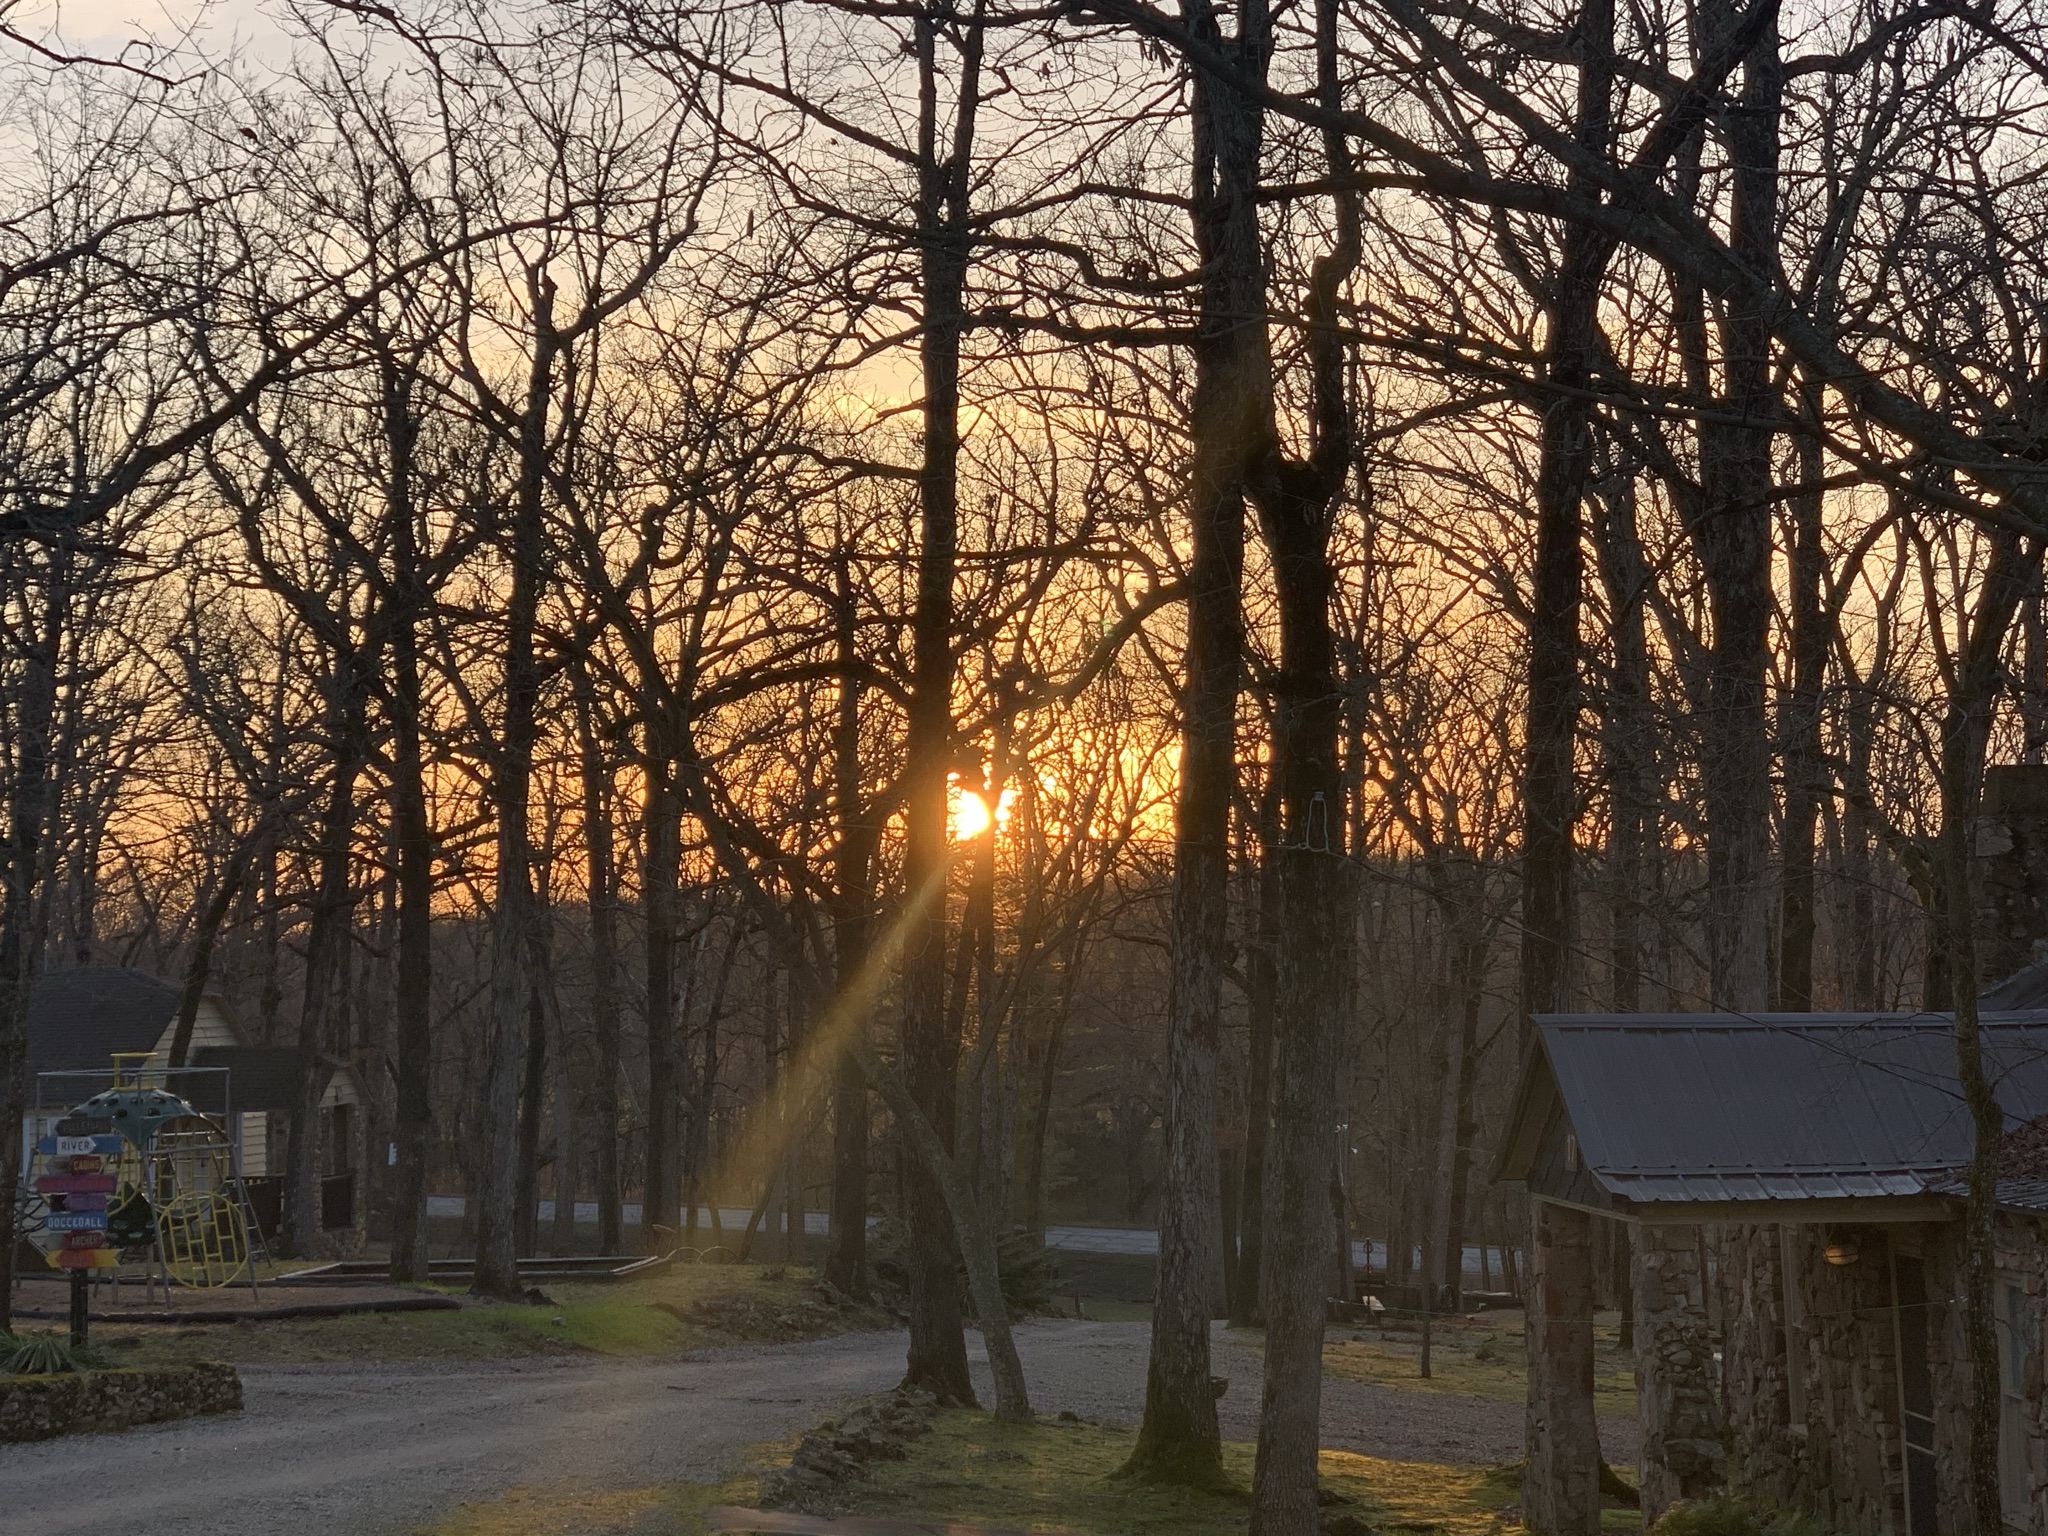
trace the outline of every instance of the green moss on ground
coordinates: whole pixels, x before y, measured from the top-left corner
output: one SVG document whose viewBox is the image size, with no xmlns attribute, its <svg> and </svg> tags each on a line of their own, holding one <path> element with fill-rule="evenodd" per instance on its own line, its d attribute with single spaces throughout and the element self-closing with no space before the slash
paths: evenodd
<svg viewBox="0 0 2048 1536">
<path fill-rule="evenodd" d="M 914 1443 L 905 1462 L 882 1464 L 848 1494 L 847 1512 L 922 1520 L 946 1519 L 1105 1536 L 1237 1536 L 1249 1524 L 1246 1498 L 1151 1486 L 1116 1475 L 1134 1447 L 1135 1430 L 1051 1419 L 1025 1426 L 1005 1425 L 984 1412 L 941 1413 L 930 1435 Z M 1349 1503 L 1336 1506 L 1378 1529 L 1427 1528 L 1453 1536 L 1480 1536 L 1505 1527 L 1498 1511 L 1518 1497 L 1496 1469 L 1383 1459 L 1327 1450 L 1322 1457 L 1324 1487 Z M 1251 1484 L 1253 1446 L 1232 1442 L 1225 1447 L 1226 1472 L 1242 1490 Z"/>
<path fill-rule="evenodd" d="M 879 1464 L 845 1495 L 840 1513 L 926 1522 L 965 1522 L 1082 1536 L 1242 1536 L 1248 1525 L 1248 1499 L 1145 1485 L 1117 1475 L 1135 1440 L 1135 1431 L 1075 1421 L 1045 1420 L 1026 1426 L 1004 1425 L 985 1412 L 953 1411 L 939 1414 L 930 1434 L 912 1443 L 905 1461 Z M 498 1499 L 467 1504 L 419 1536 L 700 1536 L 705 1509 L 722 1504 L 754 1505 L 758 1496 L 755 1471 L 719 1484 L 679 1484 L 593 1493 L 514 1491 Z M 1349 1513 L 1379 1531 L 1449 1536 L 1506 1536 L 1521 1529 L 1503 1514 L 1519 1498 L 1513 1469 L 1393 1461 L 1343 1452 L 1322 1454 L 1324 1487 L 1344 1501 L 1331 1511 Z M 1240 1487 L 1249 1488 L 1254 1450 L 1248 1443 L 1226 1444 L 1226 1468 Z M 787 1460 L 787 1444 L 760 1448 L 758 1468 Z"/>
<path fill-rule="evenodd" d="M 463 1303 L 458 1309 L 272 1320 L 196 1326 L 113 1323 L 96 1326 L 94 1342 L 122 1364 L 174 1364 L 203 1358 L 245 1363 L 393 1360 L 479 1360 L 558 1355 L 656 1356 L 719 1343 L 760 1340 L 778 1342 L 890 1325 L 885 1315 L 869 1308 L 837 1308 L 818 1299 L 811 1271 L 755 1265 L 674 1265 L 643 1278 L 614 1283 L 550 1282 L 545 1288 L 553 1304 L 491 1303 L 450 1291 Z"/>
</svg>

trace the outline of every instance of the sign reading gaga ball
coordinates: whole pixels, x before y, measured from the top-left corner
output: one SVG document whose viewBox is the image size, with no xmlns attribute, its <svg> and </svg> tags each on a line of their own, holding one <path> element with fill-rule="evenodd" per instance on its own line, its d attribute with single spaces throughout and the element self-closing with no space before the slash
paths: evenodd
<svg viewBox="0 0 2048 1536">
<path fill-rule="evenodd" d="M 247 1219 L 235 1175 L 234 1148 L 225 1130 L 177 1095 L 145 1081 L 138 1059 L 116 1058 L 113 1085 L 76 1106 L 37 1142 L 31 1185 L 37 1206 L 29 1212 L 28 1235 L 53 1266 L 72 1271 L 71 1324 L 75 1341 L 84 1339 L 86 1282 L 95 1273 L 130 1263 L 144 1264 L 146 1277 L 193 1287 L 223 1286 L 245 1271 L 255 1280 Z"/>
</svg>

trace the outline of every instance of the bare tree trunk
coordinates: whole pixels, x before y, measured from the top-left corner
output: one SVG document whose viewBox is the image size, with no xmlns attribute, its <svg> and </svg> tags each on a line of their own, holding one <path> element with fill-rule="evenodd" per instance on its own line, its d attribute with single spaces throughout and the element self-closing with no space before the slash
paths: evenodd
<svg viewBox="0 0 2048 1536">
<path fill-rule="evenodd" d="M 1810 387 L 1803 391 L 1803 411 L 1813 430 L 1797 438 L 1799 493 L 1791 498 L 1792 535 L 1789 566 L 1792 688 L 1782 732 L 1785 740 L 1785 798 L 1781 838 L 1781 902 L 1777 1008 L 1782 1011 L 1804 1012 L 1814 1007 L 1813 971 L 1817 915 L 1815 866 L 1821 800 L 1828 787 L 1821 735 L 1821 701 L 1829 638 L 1821 593 L 1827 557 L 1823 544 L 1823 459 L 1819 432 L 1820 392 Z"/>
<path fill-rule="evenodd" d="M 1336 194 L 1336 240 L 1311 268 L 1307 309 L 1311 397 L 1309 454 L 1301 461 L 1274 454 L 1249 483 L 1271 562 L 1278 614 L 1279 664 L 1273 679 L 1273 767 L 1280 798 L 1279 886 L 1281 919 L 1276 959 L 1274 1084 L 1263 1280 L 1266 1338 L 1250 1529 L 1253 1536 L 1314 1536 L 1318 1532 L 1321 1363 L 1333 1230 L 1325 1215 L 1333 1175 L 1337 1098 L 1355 975 L 1354 875 L 1348 858 L 1345 778 L 1340 758 L 1345 695 L 1338 676 L 1334 626 L 1337 585 L 1330 541 L 1354 454 L 1353 417 L 1346 391 L 1347 348 L 1339 325 L 1343 292 L 1362 256 L 1361 215 L 1355 193 Z M 1319 99 L 1332 112 L 1340 105 L 1337 0 L 1319 0 L 1315 8 Z M 1350 148 L 1339 132 L 1324 130 L 1325 171 L 1335 187 L 1349 186 Z"/>
<path fill-rule="evenodd" d="M 904 785 L 907 950 L 904 963 L 903 1051 L 907 1089 L 946 1158 L 954 1155 L 960 1039 L 949 1027 L 945 991 L 948 871 L 947 789 L 953 736 L 954 592 L 957 564 L 962 339 L 966 325 L 965 288 L 973 250 L 970 168 L 981 86 L 982 36 L 979 3 L 972 19 L 947 29 L 960 66 L 951 141 L 942 147 L 937 101 L 939 27 L 934 13 L 919 11 L 913 36 L 923 87 L 920 95 L 917 216 L 922 294 L 923 457 L 918 474 L 920 526 Z M 972 1404 L 975 1398 L 967 1364 L 958 1285 L 959 1243 L 942 1180 L 929 1158 L 912 1164 L 907 1184 L 910 1337 L 906 1382 L 932 1391 L 944 1403 Z"/>
<path fill-rule="evenodd" d="M 1062 1047 L 1085 949 L 1079 926 L 1070 942 L 1059 998 L 1046 1027 L 1037 1065 L 1038 1077 L 1025 1144 L 1026 1163 L 1023 1178 L 1026 1204 L 1025 1227 L 1042 1241 L 1045 1229 L 1044 1206 L 1046 1155 L 1053 1097 Z"/>
<path fill-rule="evenodd" d="M 838 709 L 834 739 L 834 808 L 840 826 L 834 885 L 833 935 L 836 987 L 842 999 L 863 995 L 870 961 L 869 931 L 874 903 L 872 866 L 879 830 L 865 800 L 860 745 L 860 700 L 855 599 L 850 580 L 851 551 L 842 546 L 837 558 L 834 619 L 839 673 Z M 866 1253 L 869 1149 L 871 1124 L 867 1085 L 856 1058 L 842 1047 L 836 1051 L 833 1110 L 834 1138 L 830 1246 L 823 1278 L 849 1295 L 865 1299 L 870 1292 Z M 840 1027 L 865 1034 L 868 1013 L 858 1008 Z"/>
<path fill-rule="evenodd" d="M 548 1076 L 548 1044 L 540 987 L 541 969 L 536 962 L 527 1011 L 525 1047 L 520 1082 L 516 1192 L 515 1244 L 519 1256 L 537 1255 L 540 1143 Z"/>
<path fill-rule="evenodd" d="M 529 273 L 535 340 L 518 434 L 519 481 L 514 499 L 509 555 L 511 569 L 506 609 L 503 708 L 492 765 L 492 798 L 496 821 L 496 883 L 491 928 L 491 986 L 484 1059 L 476 1250 L 472 1289 L 478 1294 L 510 1299 L 522 1294 L 517 1271 L 518 1091 L 533 980 L 529 975 L 532 919 L 531 791 L 539 686 L 535 633 L 544 569 L 543 523 L 550 392 L 558 339 L 553 328 L 554 282 L 542 272 Z"/>
<path fill-rule="evenodd" d="M 1688 530 L 1706 578 L 1711 625 L 1701 771 L 1707 838 L 1707 947 L 1711 1002 L 1718 1009 L 1753 1013 L 1769 1003 L 1768 857 L 1771 812 L 1770 743 L 1764 700 L 1772 595 L 1772 427 L 1780 402 L 1770 375 L 1770 335 L 1762 313 L 1730 304 L 1721 311 L 1721 389 L 1715 388 L 1704 297 L 1696 286 L 1679 283 L 1674 308 L 1688 386 L 1698 399 L 1699 507 Z M 1769 22 L 1747 55 L 1741 105 L 1723 124 L 1732 164 L 1730 201 L 1733 244 L 1759 270 L 1775 270 L 1778 134 L 1782 89 L 1776 26 Z M 1731 0 L 1708 0 L 1699 11 L 1697 54 L 1720 54 L 1739 25 Z"/>
<path fill-rule="evenodd" d="M 1546 407 L 1541 428 L 1523 795 L 1524 831 L 1521 980 L 1525 1043 L 1533 1015 L 1559 1010 L 1569 999 L 1577 790 L 1574 763 L 1581 698 L 1579 627 L 1583 593 L 1582 506 L 1593 449 L 1590 391 L 1598 349 L 1598 300 L 1611 244 L 1591 231 L 1568 225 L 1553 294 L 1545 373 L 1557 391 Z M 1580 1276 L 1588 1217 L 1538 1203 L 1531 1232 L 1532 1259 L 1540 1277 L 1530 1298 L 1529 1365 L 1523 1505 L 1530 1528 L 1554 1536 L 1590 1536 L 1599 1530 L 1597 1425 L 1592 1412 L 1592 1302 L 1590 1274 Z M 1613 0 L 1583 0 L 1578 20 L 1578 95 L 1574 136 L 1582 146 L 1604 155 L 1612 135 Z"/>
<path fill-rule="evenodd" d="M 1985 1056 L 1977 1003 L 1978 983 L 1972 852 L 1994 704 L 2002 682 L 2004 643 L 2022 600 L 2040 578 L 2045 541 L 2037 537 L 2023 544 L 2018 535 L 2002 529 L 1992 533 L 1992 555 L 1979 598 L 1962 637 L 1941 730 L 1942 825 L 1939 851 L 1946 912 L 1945 932 L 1929 938 L 1943 949 L 1951 990 L 1959 1081 L 1974 1133 L 1965 1207 L 1964 1335 L 1969 1363 L 1967 1482 L 1970 1513 L 1977 1533 L 2004 1532 L 1999 1465 L 2001 1370 L 1995 1311 L 1996 1256 L 1994 1218 L 2005 1118 Z"/>
<path fill-rule="evenodd" d="M 244 842 L 232 851 L 194 925 L 192 953 L 188 961 L 169 1054 L 169 1064 L 175 1068 L 187 1064 L 199 1006 L 203 1000 L 219 935 L 246 872 L 251 843 Z"/>
<path fill-rule="evenodd" d="M 544 974 L 541 991 L 549 1054 L 553 1068 L 551 1072 L 554 1210 L 549 1248 L 556 1255 L 575 1253 L 575 1208 L 580 1169 L 576 1135 L 574 1073 L 568 1045 L 567 1033 L 552 974 Z"/>
<path fill-rule="evenodd" d="M 331 1019 L 343 994 L 353 910 L 352 839 L 356 821 L 355 781 L 360 768 L 353 751 L 346 746 L 339 751 L 322 816 L 317 880 L 309 929 L 298 1043 L 304 1065 L 289 1140 L 289 1184 L 286 1194 L 284 1247 L 298 1257 L 314 1256 L 321 1239 L 319 1185 L 320 1103 L 332 1074 L 326 1058 L 333 1045 Z M 353 741 L 357 733 L 352 723 L 342 723 L 336 732 L 341 740 Z M 353 715 L 353 704 L 340 705 L 342 715 Z M 336 687 L 347 689 L 353 686 L 337 678 Z"/>
<path fill-rule="evenodd" d="M 1212 1278 L 1218 1262 L 1217 1061 L 1223 955 L 1227 940 L 1230 808 L 1236 780 L 1236 709 L 1240 672 L 1245 476 L 1271 442 L 1271 358 L 1265 330 L 1265 275 L 1257 206 L 1264 113 L 1252 99 L 1199 69 L 1193 74 L 1191 108 L 1195 153 L 1192 217 L 1203 268 L 1189 427 L 1193 455 L 1188 492 L 1191 549 L 1167 1001 L 1165 1145 L 1159 1207 L 1159 1261 L 1143 1422 L 1126 1471 L 1155 1481 L 1217 1487 L 1224 1483 L 1210 1366 L 1209 1328 L 1216 1309 Z M 1249 75 L 1262 80 L 1271 49 L 1263 0 L 1242 10 L 1235 38 L 1226 42 L 1211 0 L 1183 0 L 1183 20 L 1209 46 L 1225 50 Z"/>
<path fill-rule="evenodd" d="M 1603 745 L 1610 800 L 1609 863 L 1611 1004 L 1617 1013 L 1632 1013 L 1642 1008 L 1643 941 L 1646 847 L 1656 815 L 1655 749 L 1644 603 L 1649 578 L 1638 535 L 1633 473 L 1625 464 L 1608 475 L 1600 500 L 1599 562 L 1612 628 L 1613 676 L 1605 701 Z"/>
<path fill-rule="evenodd" d="M 421 728 L 422 701 L 416 625 L 418 601 L 415 560 L 400 559 L 401 568 L 415 572 L 406 582 L 406 613 L 394 627 L 392 646 L 392 701 L 393 758 L 390 782 L 397 858 L 396 1073 L 395 1135 L 397 1160 L 392 1209 L 391 1279 L 422 1284 L 429 1276 L 426 1206 L 433 1133 L 432 957 L 433 833 L 428 813 Z M 399 536 L 407 549 L 411 544 L 409 511 Z"/>
<path fill-rule="evenodd" d="M 672 783 L 673 738 L 650 723 L 647 736 L 644 891 L 648 1084 L 646 1162 L 643 1196 L 642 1243 L 647 1253 L 660 1253 L 681 1228 L 678 1129 L 680 1097 L 676 1006 L 676 961 L 678 884 L 682 806 Z"/>
<path fill-rule="evenodd" d="M 1455 1314 L 1462 1309 L 1463 1263 L 1472 1162 L 1477 1135 L 1477 1093 L 1480 1062 L 1479 1030 L 1484 991 L 1487 950 L 1483 904 L 1484 873 L 1475 863 L 1461 871 L 1458 902 L 1445 914 L 1450 942 L 1451 999 L 1457 1021 L 1456 1041 L 1449 1058 L 1438 1161 L 1441 1188 L 1435 1246 L 1438 1258 L 1433 1282 L 1447 1292 L 1446 1307 Z"/>
<path fill-rule="evenodd" d="M 5 1198 L 5 1215 L 0 1217 L 0 1330 L 11 1318 L 16 1271 L 15 1190 L 21 1186 L 23 1138 L 19 1132 L 28 1109 L 27 1052 L 28 1007 L 40 946 L 36 918 L 50 825 L 59 787 L 51 745 L 59 682 L 57 659 L 66 599 L 54 565 L 69 553 L 53 548 L 50 584 L 38 623 L 24 626 L 23 684 L 13 712 L 13 783 L 9 786 L 3 890 L 0 894 L 0 1198 Z M 10 554 L 18 569 L 27 563 L 27 548 L 19 545 Z"/>
<path fill-rule="evenodd" d="M 591 1088 L 591 1118 L 595 1138 L 599 1252 L 607 1254 L 623 1253 L 622 1209 L 623 1195 L 620 1159 L 620 1011 L 617 987 L 616 886 L 611 780 L 598 738 L 588 675 L 576 668 L 574 675 L 584 821 L 587 893 L 591 939 L 591 1023 L 594 1055 Z"/>
<path fill-rule="evenodd" d="M 1279 851 L 1282 924 L 1276 976 L 1276 1051 L 1263 1275 L 1266 1345 L 1251 1530 L 1254 1536 L 1311 1536 L 1318 1530 L 1318 1447 L 1322 1347 L 1332 1240 L 1328 1203 L 1336 1114 L 1336 1065 L 1352 947 L 1350 874 L 1344 859 L 1341 775 L 1336 754 L 1340 707 L 1328 626 L 1333 579 L 1327 556 L 1328 498 L 1308 495 L 1261 512 L 1274 548 L 1275 577 L 1281 596 L 1281 669 L 1276 681 L 1275 771 L 1281 782 L 1283 840 Z"/>
<path fill-rule="evenodd" d="M 1240 1182 L 1240 1244 L 1231 1315 L 1233 1326 L 1254 1326 L 1263 1320 L 1262 1282 L 1265 1221 L 1265 1161 L 1271 1111 L 1274 1008 L 1276 995 L 1275 963 L 1281 922 L 1278 877 L 1278 784 L 1271 781 L 1261 797 L 1255 834 L 1259 861 L 1256 934 L 1246 959 L 1248 993 L 1245 1154 Z"/>
</svg>

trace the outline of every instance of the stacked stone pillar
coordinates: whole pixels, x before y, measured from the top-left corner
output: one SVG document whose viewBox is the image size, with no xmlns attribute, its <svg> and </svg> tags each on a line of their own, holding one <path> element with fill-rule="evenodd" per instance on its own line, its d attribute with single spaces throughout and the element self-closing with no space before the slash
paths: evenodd
<svg viewBox="0 0 2048 1536">
<path fill-rule="evenodd" d="M 1539 1536 L 1596 1536 L 1600 1529 L 1599 1478 L 1600 1452 L 1594 1406 L 1594 1336 L 1595 1274 L 1591 1214 L 1538 1199 L 1532 1202 L 1530 1273 L 1525 1293 L 1528 1360 L 1527 1445 L 1523 1497 L 1523 1523 Z"/>
<path fill-rule="evenodd" d="M 1639 1487 L 1644 1525 L 1651 1525 L 1674 1501 L 1704 1497 L 1718 1487 L 1726 1467 L 1721 1414 L 1715 1391 L 1713 1343 L 1698 1227 L 1681 1223 L 1638 1226 L 1634 1287 L 1638 1398 L 1644 1448 Z"/>
</svg>

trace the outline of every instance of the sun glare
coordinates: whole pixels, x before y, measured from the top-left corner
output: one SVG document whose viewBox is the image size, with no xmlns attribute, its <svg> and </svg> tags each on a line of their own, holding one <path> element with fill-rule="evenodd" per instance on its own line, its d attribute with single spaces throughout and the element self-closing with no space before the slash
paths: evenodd
<svg viewBox="0 0 2048 1536">
<path fill-rule="evenodd" d="M 954 839 L 961 841 L 973 840 L 987 830 L 991 823 L 991 817 L 986 801 L 980 793 L 968 789 L 958 792 L 953 815 Z"/>
<path fill-rule="evenodd" d="M 981 792 L 959 786 L 956 781 L 951 791 L 950 832 L 954 841 L 970 841 L 986 832 L 992 823 L 991 811 L 986 798 Z M 1015 793 L 1014 788 L 1004 788 L 993 813 L 993 823 L 999 827 L 1007 823 Z"/>
</svg>

